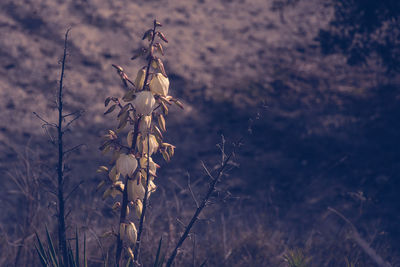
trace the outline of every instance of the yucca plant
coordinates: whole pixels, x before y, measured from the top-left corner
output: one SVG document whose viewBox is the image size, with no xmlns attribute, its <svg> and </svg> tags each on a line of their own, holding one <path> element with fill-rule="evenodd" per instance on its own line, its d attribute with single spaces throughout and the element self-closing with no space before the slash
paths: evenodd
<svg viewBox="0 0 400 267">
<path fill-rule="evenodd" d="M 35 248 L 39 256 L 40 261 L 43 267 L 81 267 L 79 266 L 87 267 L 86 246 L 86 234 L 84 234 L 83 249 L 83 254 L 82 265 L 80 260 L 79 241 L 78 232 L 76 229 L 75 238 L 75 253 L 74 253 L 70 243 L 67 244 L 68 265 L 64 264 L 62 259 L 59 254 L 59 253 L 54 246 L 54 243 L 51 236 L 48 231 L 48 229 L 46 226 L 46 239 L 47 243 L 43 243 L 39 237 L 39 236 L 36 232 L 37 244 Z"/>
<path fill-rule="evenodd" d="M 283 257 L 286 262 L 287 262 L 288 266 L 289 267 L 308 267 L 309 265 L 309 260 L 304 254 L 301 250 L 297 249 L 295 250 L 289 250 Z"/>
<path fill-rule="evenodd" d="M 143 40 L 147 39 L 149 43 L 146 47 L 139 49 L 137 54 L 132 57 L 133 60 L 144 56 L 147 64 L 140 68 L 133 83 L 123 69 L 117 65 L 112 65 L 116 70 L 122 81 L 126 91 L 122 97 L 106 97 L 105 106 L 109 108 L 103 113 L 106 115 L 118 110 L 116 117 L 118 121 L 117 129 L 109 129 L 100 148 L 103 154 L 111 153 L 112 157 L 110 163 L 111 167 L 100 166 L 98 172 L 106 175 L 99 185 L 98 189 L 107 184 L 107 188 L 103 194 L 103 198 L 122 196 L 122 199 L 115 201 L 112 208 L 119 211 L 119 219 L 118 232 L 114 233 L 116 237 L 116 251 L 115 262 L 118 267 L 121 262 L 121 255 L 124 250 L 129 257 L 128 262 L 138 262 L 144 220 L 150 194 L 156 190 L 155 178 L 157 170 L 160 166 L 154 162 L 152 156 L 157 153 L 161 153 L 165 161 L 169 161 L 174 154 L 175 146 L 165 142 L 163 136 L 166 131 L 166 123 L 165 118 L 168 114 L 169 106 L 175 103 L 178 107 L 183 108 L 180 101 L 169 95 L 169 80 L 160 56 L 164 55 L 164 50 L 161 42 L 168 43 L 165 35 L 158 29 L 163 25 L 154 19 L 153 26 L 144 33 Z M 135 224 L 134 217 L 130 213 L 130 209 L 134 209 L 136 218 L 139 222 Z"/>
</svg>

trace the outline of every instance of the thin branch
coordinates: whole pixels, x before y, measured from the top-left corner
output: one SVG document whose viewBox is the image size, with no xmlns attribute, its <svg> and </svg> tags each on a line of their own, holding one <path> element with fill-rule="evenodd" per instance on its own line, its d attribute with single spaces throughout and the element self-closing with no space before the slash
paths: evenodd
<svg viewBox="0 0 400 267">
<path fill-rule="evenodd" d="M 81 111 L 79 111 L 74 118 L 67 123 L 65 127 L 64 125 L 64 129 L 66 129 L 75 121 L 80 118 L 83 114 L 83 112 Z M 73 113 L 66 115 L 63 116 L 64 119 L 67 116 L 72 116 L 76 114 L 71 114 Z"/>
<path fill-rule="evenodd" d="M 67 201 L 72 194 L 80 187 L 80 185 L 84 183 L 84 181 L 80 181 L 71 191 L 65 198 L 65 201 Z"/>
<path fill-rule="evenodd" d="M 48 125 L 51 126 L 56 127 L 58 126 L 54 123 L 50 123 L 44 119 L 39 115 L 35 112 L 33 112 L 34 115 L 42 121 L 44 122 L 44 125 Z"/>
<path fill-rule="evenodd" d="M 193 199 L 196 204 L 196 207 L 199 208 L 199 205 L 197 200 L 192 190 L 190 180 L 190 175 L 187 171 L 188 183 L 188 187 Z"/>
<path fill-rule="evenodd" d="M 352 222 L 349 220 L 341 213 L 335 209 L 328 206 L 328 210 L 334 213 L 341 218 L 348 224 L 349 224 L 353 232 L 352 233 L 352 238 L 364 251 L 368 256 L 370 256 L 373 261 L 380 267 L 391 267 L 393 266 L 389 263 L 384 261 L 377 253 L 374 249 L 370 247 L 370 246 L 361 236 Z"/>
<path fill-rule="evenodd" d="M 58 228 L 59 246 L 61 252 L 63 256 L 63 261 L 64 265 L 68 266 L 68 257 L 66 237 L 65 215 L 64 198 L 64 193 L 63 189 L 64 181 L 63 171 L 64 165 L 64 150 L 62 125 L 63 121 L 63 104 L 62 99 L 63 95 L 62 93 L 66 59 L 67 53 L 68 36 L 70 29 L 68 29 L 65 34 L 64 45 L 64 51 L 62 60 L 62 64 L 60 78 L 58 96 L 58 123 L 57 127 L 58 137 L 58 164 L 57 168 L 58 182 L 57 186 L 58 188 L 58 203 L 59 207 L 58 220 L 59 224 Z"/>
<path fill-rule="evenodd" d="M 219 169 L 215 178 L 210 174 L 209 173 L 208 169 L 206 167 L 206 172 L 211 176 L 212 180 L 209 187 L 208 191 L 202 201 L 200 205 L 195 212 L 185 230 L 185 231 L 180 238 L 175 248 L 169 258 L 167 262 L 166 266 L 169 267 L 171 266 L 177 254 L 178 249 L 179 249 L 187 237 L 190 231 L 194 224 L 198 219 L 199 214 L 200 214 L 206 205 L 212 193 L 214 192 L 216 184 L 221 176 L 229 161 L 233 154 L 233 151 L 225 160 L 221 165 Z M 204 164 L 202 165 L 205 167 Z"/>
<path fill-rule="evenodd" d="M 76 110 L 78 111 L 74 111 L 74 112 L 63 115 L 63 117 L 64 119 L 70 116 L 72 116 L 79 113 L 83 113 L 83 110 Z"/>
<path fill-rule="evenodd" d="M 65 151 L 64 150 L 64 155 L 65 155 L 78 149 L 83 146 L 85 146 L 85 144 L 81 144 L 77 145 L 73 147 L 72 148 Z"/>
</svg>

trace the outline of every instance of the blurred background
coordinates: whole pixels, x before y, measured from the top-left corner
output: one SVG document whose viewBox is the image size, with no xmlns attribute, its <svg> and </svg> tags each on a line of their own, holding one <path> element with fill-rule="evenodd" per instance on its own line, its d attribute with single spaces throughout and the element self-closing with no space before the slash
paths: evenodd
<svg viewBox="0 0 400 267">
<path fill-rule="evenodd" d="M 65 81 L 65 112 L 86 111 L 66 136 L 67 148 L 84 143 L 82 148 L 68 157 L 68 192 L 83 182 L 67 201 L 68 236 L 72 237 L 77 227 L 80 234 L 86 233 L 90 266 L 100 266 L 107 253 L 113 255 L 114 238 L 101 236 L 117 225 L 118 215 L 111 210 L 112 200 L 103 201 L 96 187 L 102 177 L 96 173 L 97 167 L 110 161 L 98 151 L 103 133 L 118 126 L 113 116 L 104 116 L 104 99 L 108 96 L 122 97 L 125 89 L 111 64 L 121 65 L 132 80 L 145 61 L 129 60 L 136 49 L 145 43 L 140 40 L 155 18 L 163 24 L 162 30 L 170 42 L 165 45 L 165 67 L 171 81 L 170 94 L 182 100 L 186 109 L 172 108 L 168 116 L 166 141 L 177 146 L 174 158 L 167 164 L 160 158 L 155 159 L 161 166 L 157 180 L 158 189 L 151 197 L 142 252 L 143 263 L 147 267 L 154 258 L 159 238 L 163 235 L 165 252 L 173 248 L 195 208 L 188 186 L 188 176 L 197 199 L 201 199 L 208 187 L 208 182 L 201 164 L 202 160 L 211 170 L 220 163 L 221 155 L 218 145 L 224 137 L 226 152 L 232 151 L 234 143 L 243 137 L 241 146 L 235 150 L 234 164 L 222 179 L 209 207 L 204 212 L 177 257 L 176 266 L 198 266 L 207 259 L 207 266 L 287 266 L 283 256 L 299 250 L 312 266 L 346 266 L 346 261 L 357 266 L 375 266 L 377 255 L 392 266 L 400 266 L 400 199 L 399 195 L 400 151 L 400 104 L 400 30 L 399 26 L 400 4 L 397 0 L 372 1 L 368 0 L 217 0 L 177 1 L 77 0 L 73 1 L 27 0 L 2 0 L 0 4 L 0 182 L 0 266 L 38 266 L 38 258 L 34 249 L 35 231 L 44 236 L 46 224 L 56 238 L 55 197 L 48 191 L 55 176 L 56 151 L 33 111 L 49 121 L 56 121 L 55 103 L 65 31 L 71 27 Z M 355 231 L 375 254 L 375 258 L 356 238 Z"/>
</svg>

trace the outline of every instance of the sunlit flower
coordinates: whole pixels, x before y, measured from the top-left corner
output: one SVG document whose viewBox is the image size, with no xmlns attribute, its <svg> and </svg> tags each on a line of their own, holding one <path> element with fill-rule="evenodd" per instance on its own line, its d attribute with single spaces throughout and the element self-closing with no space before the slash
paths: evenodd
<svg viewBox="0 0 400 267">
<path fill-rule="evenodd" d="M 149 91 L 141 91 L 136 94 L 136 98 L 133 100 L 133 104 L 136 110 L 137 114 L 150 115 L 153 110 L 155 104 L 155 100 L 151 92 Z"/>
<path fill-rule="evenodd" d="M 161 73 L 156 73 L 153 77 L 149 84 L 151 92 L 155 94 L 158 94 L 163 96 L 167 96 L 168 95 L 169 85 L 169 79 L 166 77 Z"/>
<path fill-rule="evenodd" d="M 116 168 L 119 173 L 124 176 L 130 176 L 133 174 L 137 167 L 138 163 L 134 155 L 130 154 L 121 154 L 118 159 L 116 163 Z"/>
</svg>

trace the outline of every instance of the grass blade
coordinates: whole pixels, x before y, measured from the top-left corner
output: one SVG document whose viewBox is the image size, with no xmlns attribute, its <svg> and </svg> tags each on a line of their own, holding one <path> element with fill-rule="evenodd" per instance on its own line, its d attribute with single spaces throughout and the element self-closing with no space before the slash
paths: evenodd
<svg viewBox="0 0 400 267">
<path fill-rule="evenodd" d="M 132 259 L 130 256 L 126 264 L 126 267 L 130 267 L 131 263 L 131 259 Z"/>
<path fill-rule="evenodd" d="M 79 246 L 78 231 L 76 227 L 76 234 L 75 238 L 76 242 L 74 243 L 76 244 L 75 249 L 75 265 L 78 267 L 79 267 Z"/>
<path fill-rule="evenodd" d="M 162 235 L 161 238 L 160 238 L 158 247 L 155 260 L 154 265 L 154 267 L 156 267 L 160 266 L 160 262 L 161 263 L 162 266 L 163 261 L 159 262 L 161 261 L 159 261 L 160 254 L 162 243 Z"/>
<path fill-rule="evenodd" d="M 35 232 L 36 236 L 38 242 L 39 248 L 38 248 L 35 243 L 35 247 L 38 253 L 43 266 L 47 266 L 49 265 L 47 259 L 46 254 L 44 250 L 43 245 L 37 233 L 36 234 Z"/>
<path fill-rule="evenodd" d="M 83 253 L 84 261 L 83 259 L 84 263 L 83 262 L 84 266 L 85 267 L 87 267 L 87 263 L 86 250 L 86 232 L 84 232 L 84 255 Z"/>
<path fill-rule="evenodd" d="M 204 262 L 199 266 L 202 267 L 206 266 L 207 262 L 208 259 L 204 260 Z"/>
<path fill-rule="evenodd" d="M 36 244 L 34 245 L 36 250 L 38 254 L 43 267 L 47 267 L 48 266 L 47 261 L 43 254 L 41 254 L 41 251 L 40 253 L 38 246 L 37 248 Z"/>
<path fill-rule="evenodd" d="M 58 267 L 59 265 L 57 259 L 57 257 L 52 240 L 50 234 L 49 234 L 47 226 L 46 227 L 46 233 L 47 239 L 49 250 L 49 255 L 51 260 L 54 267 Z"/>
</svg>

